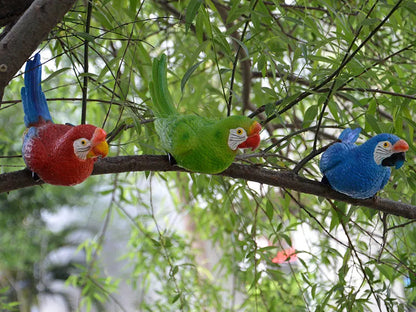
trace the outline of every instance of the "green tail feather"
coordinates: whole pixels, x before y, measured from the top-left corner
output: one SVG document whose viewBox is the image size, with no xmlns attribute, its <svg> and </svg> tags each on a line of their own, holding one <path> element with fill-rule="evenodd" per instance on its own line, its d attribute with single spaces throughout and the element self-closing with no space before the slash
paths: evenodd
<svg viewBox="0 0 416 312">
<path fill-rule="evenodd" d="M 154 113 L 156 117 L 167 117 L 178 114 L 178 113 L 174 105 L 170 94 L 168 89 L 167 80 L 167 74 L 166 55 L 164 54 L 158 59 L 154 59 L 152 69 L 152 80 L 149 84 L 149 87 L 153 104 Z"/>
</svg>

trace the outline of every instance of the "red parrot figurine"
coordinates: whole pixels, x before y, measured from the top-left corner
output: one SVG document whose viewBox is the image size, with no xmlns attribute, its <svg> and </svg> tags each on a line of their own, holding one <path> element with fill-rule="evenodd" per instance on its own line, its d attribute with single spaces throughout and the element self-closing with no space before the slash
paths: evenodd
<svg viewBox="0 0 416 312">
<path fill-rule="evenodd" d="M 102 129 L 95 126 L 86 124 L 75 126 L 68 124 L 54 124 L 49 111 L 45 96 L 41 88 L 41 70 L 40 55 L 36 54 L 33 60 L 27 60 L 24 78 L 25 87 L 22 88 L 21 93 L 25 116 L 24 118 L 25 124 L 28 128 L 25 134 L 23 142 L 22 155 L 27 166 L 32 172 L 33 178 L 37 175 L 40 179 L 49 184 L 69 186 L 81 183 L 92 173 L 94 162 L 100 157 L 106 157 L 109 148 L 106 139 L 106 132 Z"/>
</svg>

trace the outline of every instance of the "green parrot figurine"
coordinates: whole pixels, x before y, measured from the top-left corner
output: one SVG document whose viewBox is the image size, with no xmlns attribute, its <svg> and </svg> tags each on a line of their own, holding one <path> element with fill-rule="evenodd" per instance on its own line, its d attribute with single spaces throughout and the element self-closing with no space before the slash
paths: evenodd
<svg viewBox="0 0 416 312">
<path fill-rule="evenodd" d="M 152 70 L 152 80 L 149 85 L 155 118 L 155 129 L 160 138 L 163 149 L 167 152 L 171 163 L 193 172 L 213 174 L 222 172 L 231 165 L 239 148 L 250 148 L 254 150 L 260 145 L 260 124 L 245 116 L 232 116 L 217 120 L 194 115 L 187 115 L 179 114 L 174 105 L 167 84 L 167 74 L 166 55 L 162 55 L 159 59 L 154 59 Z"/>
</svg>

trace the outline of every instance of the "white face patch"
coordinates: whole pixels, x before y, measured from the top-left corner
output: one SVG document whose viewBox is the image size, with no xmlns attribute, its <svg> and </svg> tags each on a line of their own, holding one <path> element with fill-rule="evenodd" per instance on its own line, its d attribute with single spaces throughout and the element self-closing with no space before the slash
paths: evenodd
<svg viewBox="0 0 416 312">
<path fill-rule="evenodd" d="M 80 139 L 75 140 L 73 144 L 74 152 L 77 157 L 83 160 L 85 160 L 87 159 L 87 155 L 90 150 L 91 146 L 91 142 L 89 140 L 84 138 L 80 138 Z"/>
<path fill-rule="evenodd" d="M 247 140 L 248 137 L 246 131 L 242 128 L 241 127 L 234 129 L 230 129 L 228 140 L 228 146 L 233 150 L 237 150 L 238 146 L 242 143 Z"/>
<path fill-rule="evenodd" d="M 381 165 L 382 161 L 386 158 L 390 157 L 393 153 L 394 154 L 392 151 L 392 144 L 388 141 L 381 141 L 383 142 L 379 142 L 375 148 L 373 156 L 375 161 L 377 165 Z"/>
</svg>

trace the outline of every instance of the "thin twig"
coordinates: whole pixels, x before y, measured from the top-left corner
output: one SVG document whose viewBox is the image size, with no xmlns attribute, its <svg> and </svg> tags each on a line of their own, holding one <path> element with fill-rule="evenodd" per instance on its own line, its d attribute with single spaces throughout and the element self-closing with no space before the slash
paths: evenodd
<svg viewBox="0 0 416 312">
<path fill-rule="evenodd" d="M 15 158 L 20 158 L 23 156 L 21 155 L 10 155 L 6 156 L 0 156 L 0 159 L 4 159 Z"/>
<path fill-rule="evenodd" d="M 110 132 L 107 135 L 106 141 L 109 143 L 113 141 L 121 132 L 134 127 L 134 124 L 129 124 L 125 122 L 121 122 L 119 125 Z M 146 120 L 142 120 L 141 119 L 140 124 L 146 124 L 154 121 L 154 119 L 147 119 Z"/>
<path fill-rule="evenodd" d="M 317 150 L 312 150 L 312 152 L 300 161 L 295 167 L 292 171 L 296 174 L 297 174 L 302 167 L 308 162 L 315 157 L 320 154 L 327 150 L 330 146 L 338 142 L 341 142 L 338 140 L 336 141 L 331 143 Z"/>
<path fill-rule="evenodd" d="M 416 220 L 410 220 L 410 221 L 397 225 L 391 227 L 386 230 L 389 231 L 390 231 L 395 229 L 404 227 L 408 225 L 416 222 Z"/>
<path fill-rule="evenodd" d="M 387 222 L 388 214 L 384 213 L 382 213 L 382 218 L 383 229 L 382 240 L 382 244 L 380 249 L 378 259 L 378 261 L 379 263 L 383 252 L 384 251 L 387 240 L 387 235 L 388 229 Z"/>
<path fill-rule="evenodd" d="M 88 98 L 88 84 L 89 62 L 89 41 L 86 39 L 84 39 L 84 73 L 82 91 L 82 103 L 81 120 L 81 124 L 85 124 L 86 122 L 87 96 Z M 86 22 L 85 31 L 88 35 L 90 32 L 90 28 L 92 13 L 93 6 L 92 5 L 92 0 L 88 0 Z"/>
<path fill-rule="evenodd" d="M 239 43 L 238 46 L 234 60 L 233 65 L 231 77 L 229 95 L 227 106 L 227 116 L 230 116 L 231 112 L 233 95 L 233 91 L 235 76 L 238 61 L 241 49 L 241 45 Z M 243 42 L 250 20 L 250 17 L 246 22 L 242 33 L 240 41 Z M 258 0 L 256 0 L 256 4 L 255 5 L 257 4 Z"/>
<path fill-rule="evenodd" d="M 278 140 L 274 143 L 269 146 L 262 151 L 262 153 L 266 153 L 272 149 L 273 148 L 286 141 L 292 137 L 302 133 L 314 130 L 318 127 L 314 126 L 313 126 L 311 127 L 305 128 L 290 132 L 289 134 L 282 138 Z M 340 126 L 324 126 L 320 128 L 340 128 Z"/>
</svg>

